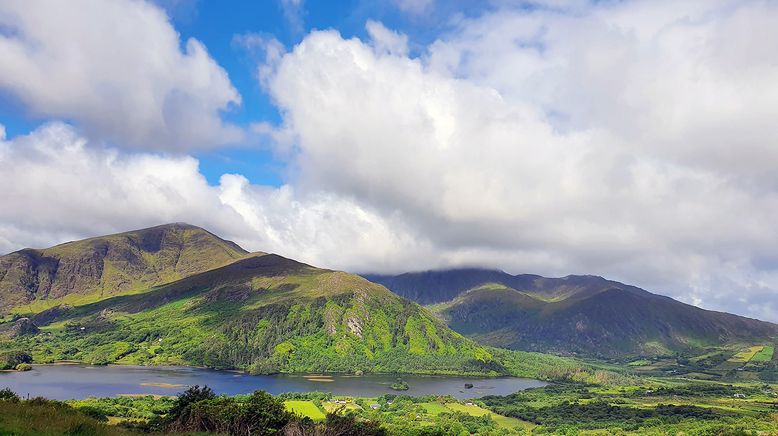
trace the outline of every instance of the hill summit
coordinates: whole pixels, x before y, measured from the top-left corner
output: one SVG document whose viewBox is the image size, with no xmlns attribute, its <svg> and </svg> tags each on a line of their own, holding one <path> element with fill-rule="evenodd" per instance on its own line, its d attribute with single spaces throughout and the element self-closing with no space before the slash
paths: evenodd
<svg viewBox="0 0 778 436">
<path fill-rule="evenodd" d="M 20 305 L 30 304 L 34 307 L 45 307 L 60 302 L 88 301 L 145 289 L 221 266 L 245 256 L 248 252 L 232 242 L 224 240 L 201 228 L 183 223 L 175 223 L 150 228 L 71 242 L 44 249 L 25 249 L 0 257 L 0 313 Z"/>
<path fill-rule="evenodd" d="M 221 368 L 246 368 L 258 373 L 330 371 L 343 372 L 401 372 L 500 374 L 507 372 L 488 350 L 456 333 L 422 307 L 356 275 L 314 267 L 275 254 L 251 253 L 202 229 L 184 224 L 173 224 L 73 242 L 42 250 L 22 250 L 0 258 L 5 309 L 12 313 L 0 319 L 0 347 L 31 352 L 36 362 L 72 360 L 98 364 L 114 363 L 207 366 Z"/>
</svg>

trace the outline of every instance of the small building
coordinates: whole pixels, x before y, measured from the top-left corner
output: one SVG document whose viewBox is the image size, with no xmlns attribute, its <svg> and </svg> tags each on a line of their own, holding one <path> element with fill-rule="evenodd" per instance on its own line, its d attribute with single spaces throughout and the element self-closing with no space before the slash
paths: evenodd
<svg viewBox="0 0 778 436">
<path fill-rule="evenodd" d="M 380 405 L 378 404 L 371 404 L 370 407 L 371 409 L 376 410 L 380 408 Z"/>
<path fill-rule="evenodd" d="M 737 393 L 732 396 L 735 398 L 746 398 L 746 395 L 741 393 Z"/>
</svg>

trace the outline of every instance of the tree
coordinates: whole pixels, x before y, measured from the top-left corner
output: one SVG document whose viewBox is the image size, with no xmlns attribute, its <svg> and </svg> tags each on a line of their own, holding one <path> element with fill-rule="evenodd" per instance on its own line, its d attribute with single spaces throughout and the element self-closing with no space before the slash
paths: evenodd
<svg viewBox="0 0 778 436">
<path fill-rule="evenodd" d="M 175 404 L 168 415 L 171 420 L 175 420 L 181 418 L 183 414 L 187 414 L 190 405 L 206 400 L 214 399 L 216 395 L 212 389 L 206 385 L 201 388 L 199 385 L 195 385 L 178 395 L 178 397 Z"/>
</svg>

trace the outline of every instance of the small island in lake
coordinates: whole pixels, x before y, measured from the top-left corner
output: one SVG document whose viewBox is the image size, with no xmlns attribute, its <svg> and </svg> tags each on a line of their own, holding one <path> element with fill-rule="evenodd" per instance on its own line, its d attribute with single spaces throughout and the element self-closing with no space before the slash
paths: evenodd
<svg viewBox="0 0 778 436">
<path fill-rule="evenodd" d="M 397 391 L 405 391 L 409 390 L 409 386 L 407 382 L 402 379 L 398 378 L 396 382 L 390 385 L 390 388 Z"/>
</svg>

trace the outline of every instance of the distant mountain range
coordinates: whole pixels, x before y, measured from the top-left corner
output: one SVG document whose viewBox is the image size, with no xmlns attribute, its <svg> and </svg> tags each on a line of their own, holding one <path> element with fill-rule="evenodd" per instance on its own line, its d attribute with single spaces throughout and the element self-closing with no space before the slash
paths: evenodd
<svg viewBox="0 0 778 436">
<path fill-rule="evenodd" d="M 778 325 L 731 314 L 705 310 L 636 287 L 594 276 L 569 276 L 561 278 L 548 278 L 531 274 L 511 275 L 501 271 L 471 268 L 388 275 L 364 274 L 367 279 L 384 285 L 397 294 L 426 305 L 448 323 L 451 328 L 482 343 L 505 348 L 563 353 L 574 353 L 599 357 L 622 357 L 632 355 L 658 355 L 734 343 L 751 343 L 778 338 Z"/>
<path fill-rule="evenodd" d="M 422 307 L 356 275 L 314 267 L 273 254 L 251 253 L 196 226 L 178 223 L 68 243 L 41 250 L 26 249 L 0 257 L 0 348 L 31 352 L 36 361 L 77 360 L 90 363 L 183 364 L 228 368 L 247 368 L 259 372 L 289 371 L 502 373 L 506 372 L 486 349 L 456 333 Z"/>
</svg>

